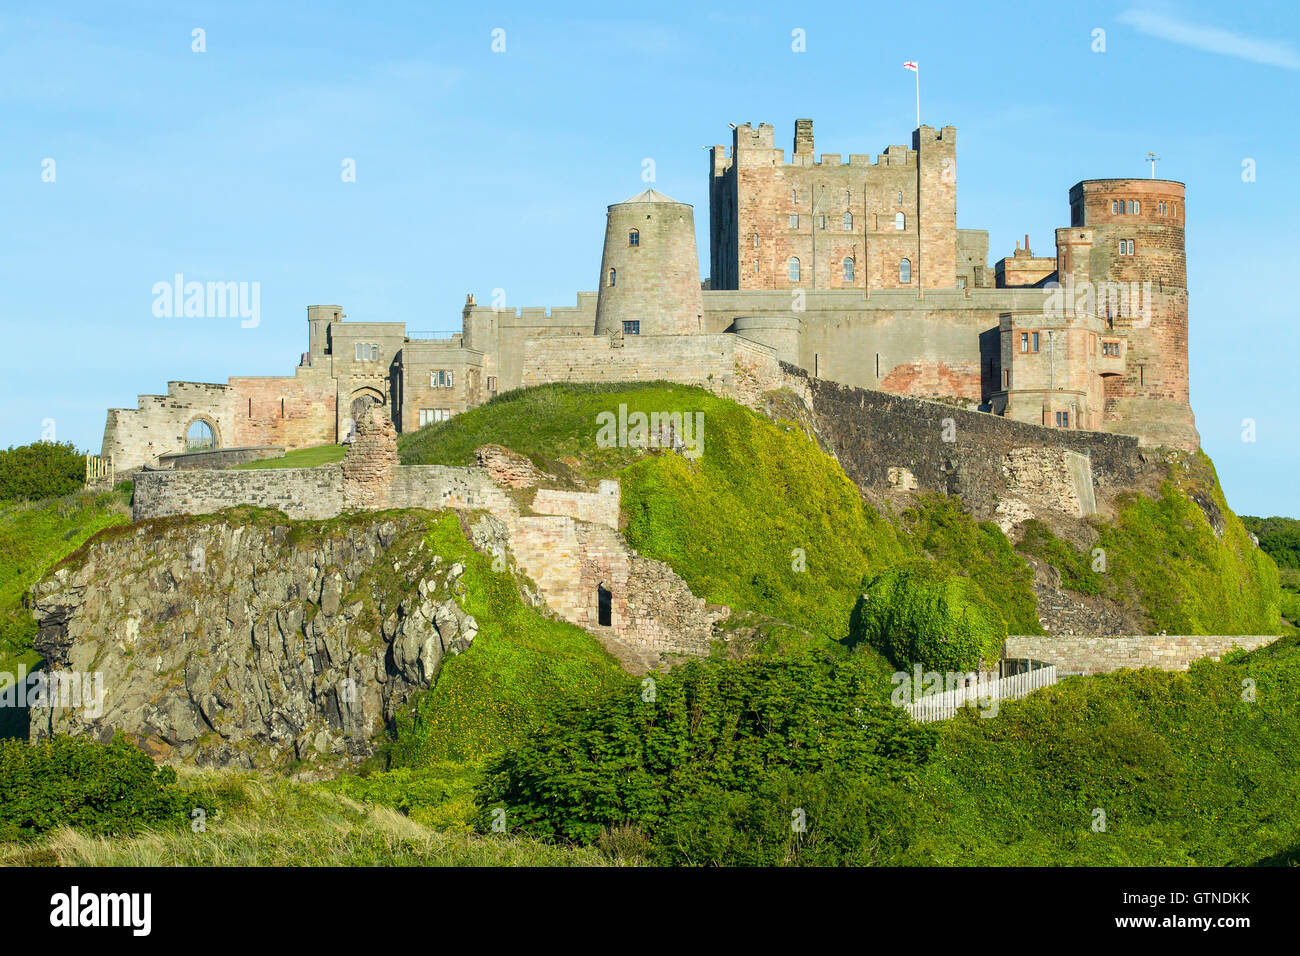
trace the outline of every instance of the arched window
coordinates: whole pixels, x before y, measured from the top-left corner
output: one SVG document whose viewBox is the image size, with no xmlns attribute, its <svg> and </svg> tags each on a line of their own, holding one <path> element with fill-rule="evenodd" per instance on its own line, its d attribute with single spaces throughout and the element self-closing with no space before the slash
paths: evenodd
<svg viewBox="0 0 1300 956">
<path fill-rule="evenodd" d="M 1112 200 L 1112 214 L 1118 214 L 1122 211 L 1120 202 L 1117 200 Z"/>
<path fill-rule="evenodd" d="M 752 244 L 754 248 L 758 248 L 759 242 L 759 238 L 757 233 L 754 233 L 752 239 Z"/>
<path fill-rule="evenodd" d="M 911 279 L 911 263 L 909 259 L 905 258 L 900 261 L 899 268 L 899 279 L 900 283 L 910 283 Z"/>
<path fill-rule="evenodd" d="M 1134 200 L 1132 204 L 1132 210 L 1134 214 L 1140 214 L 1140 201 Z"/>
<path fill-rule="evenodd" d="M 792 188 L 792 202 L 798 203 L 798 193 L 797 188 Z"/>
<path fill-rule="evenodd" d="M 896 213 L 895 218 L 895 229 L 900 231 L 906 229 L 905 220 L 905 214 L 901 211 Z"/>
<path fill-rule="evenodd" d="M 609 271 L 609 286 L 612 287 L 616 285 L 616 277 L 617 279 L 616 269 L 611 268 Z"/>
<path fill-rule="evenodd" d="M 185 440 L 185 451 L 203 451 L 210 450 L 216 447 L 215 434 L 211 424 L 204 420 L 198 419 L 191 423 L 186 433 Z"/>
<path fill-rule="evenodd" d="M 846 189 L 844 195 L 844 201 L 847 206 L 851 201 L 851 191 Z"/>
<path fill-rule="evenodd" d="M 846 212 L 843 217 L 843 227 L 844 231 L 849 232 L 853 230 L 853 218 L 852 214 Z"/>
<path fill-rule="evenodd" d="M 800 262 L 798 258 L 794 257 L 789 259 L 788 267 L 789 273 L 789 281 L 794 282 L 800 281 Z"/>
<path fill-rule="evenodd" d="M 852 258 L 844 258 L 842 262 L 842 268 L 843 280 L 846 282 L 852 282 L 854 279 L 854 262 Z"/>
<path fill-rule="evenodd" d="M 629 246 L 639 246 L 639 231 L 634 229 L 629 232 Z"/>
</svg>

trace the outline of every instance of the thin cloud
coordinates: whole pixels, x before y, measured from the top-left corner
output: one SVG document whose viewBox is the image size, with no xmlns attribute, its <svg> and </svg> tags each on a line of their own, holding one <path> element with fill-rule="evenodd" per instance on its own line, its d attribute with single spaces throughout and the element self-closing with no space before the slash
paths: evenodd
<svg viewBox="0 0 1300 956">
<path fill-rule="evenodd" d="M 1276 66 L 1292 70 L 1300 70 L 1300 54 L 1290 42 L 1261 39 L 1210 26 L 1205 26 L 1153 11 L 1131 8 L 1120 14 L 1118 20 L 1137 29 L 1141 33 L 1210 53 L 1233 57 L 1264 65 Z"/>
</svg>

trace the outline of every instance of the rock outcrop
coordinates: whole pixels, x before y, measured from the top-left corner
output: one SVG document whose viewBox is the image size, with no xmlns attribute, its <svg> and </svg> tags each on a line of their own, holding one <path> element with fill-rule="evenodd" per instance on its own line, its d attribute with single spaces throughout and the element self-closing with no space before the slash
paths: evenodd
<svg viewBox="0 0 1300 956">
<path fill-rule="evenodd" d="M 289 769 L 302 776 L 326 774 L 371 756 L 399 708 L 434 679 L 445 656 L 467 649 L 479 626 L 461 607 L 461 566 L 432 553 L 424 540 L 427 515 L 355 516 L 324 524 L 289 524 L 277 516 L 252 512 L 235 523 L 225 517 L 147 522 L 99 539 L 33 589 L 29 599 L 40 629 L 36 645 L 52 675 L 95 675 L 104 699 L 89 706 L 32 709 L 32 738 L 58 733 L 89 734 L 106 740 L 118 729 L 160 759 L 172 762 Z"/>
</svg>

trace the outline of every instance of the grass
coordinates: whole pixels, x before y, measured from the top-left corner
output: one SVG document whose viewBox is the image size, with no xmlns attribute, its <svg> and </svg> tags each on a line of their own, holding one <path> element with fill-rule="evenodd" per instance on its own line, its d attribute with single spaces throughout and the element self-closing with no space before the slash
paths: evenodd
<svg viewBox="0 0 1300 956">
<path fill-rule="evenodd" d="M 1219 663 L 1204 660 L 1185 673 L 1146 669 L 1088 678 L 1070 678 L 1023 701 L 1003 702 L 999 715 L 988 720 L 969 713 L 937 725 L 941 735 L 937 756 L 922 774 L 915 797 L 918 837 L 901 863 L 951 865 L 1244 865 L 1266 862 L 1300 862 L 1291 852 L 1300 845 L 1300 757 L 1292 744 L 1300 733 L 1300 647 L 1294 637 L 1285 637 L 1269 647 Z M 1094 831 L 1098 809 L 1105 814 L 1105 831 Z"/>
<path fill-rule="evenodd" d="M 546 718 L 552 705 L 598 693 L 621 675 L 620 667 L 593 636 L 570 624 L 548 618 L 523 604 L 510 571 L 493 572 L 491 558 L 472 549 L 455 515 L 447 514 L 433 521 L 427 540 L 432 552 L 463 565 L 464 608 L 479 621 L 480 631 L 468 651 L 444 660 L 435 686 L 417 698 L 413 714 L 400 717 L 391 756 L 394 766 L 424 767 L 443 761 L 468 766 L 521 740 Z"/>
<path fill-rule="evenodd" d="M 319 786 L 240 771 L 182 771 L 181 782 L 222 809 L 196 833 L 190 828 L 157 830 L 128 838 L 93 837 L 64 827 L 33 843 L 0 848 L 0 866 L 250 866 L 273 867 L 326 866 L 598 866 L 610 864 L 598 850 L 553 846 L 522 837 L 440 832 L 387 807 L 368 806 Z"/>
<path fill-rule="evenodd" d="M 1283 628 L 1280 615 L 1286 594 L 1280 588 L 1279 570 L 1267 554 L 1252 544 L 1241 520 L 1229 510 L 1211 461 L 1200 452 L 1171 464 L 1170 474 L 1155 499 L 1133 494 L 1124 496 L 1116 522 L 1094 522 L 1098 540 L 1087 556 L 1056 536 L 1041 522 L 1027 522 L 1018 549 L 1047 561 L 1060 571 L 1062 586 L 1080 593 L 1103 596 L 1138 612 L 1149 621 L 1148 631 L 1175 634 L 1279 634 Z M 1207 517 L 1206 510 L 1222 519 L 1218 534 Z M 1104 564 L 1095 563 L 1098 548 Z"/>
<path fill-rule="evenodd" d="M 328 444 L 293 450 L 278 458 L 263 459 L 234 466 L 235 469 L 309 468 L 342 461 L 346 450 L 343 444 Z"/>
<path fill-rule="evenodd" d="M 15 673 L 20 666 L 30 668 L 39 662 L 39 656 L 31 649 L 36 627 L 29 611 L 21 606 L 22 598 L 32 585 L 64 558 L 78 549 L 89 537 L 106 528 L 128 523 L 130 519 L 130 498 L 129 485 L 106 492 L 83 491 L 65 497 L 32 502 L 7 502 L 0 505 L 0 672 Z"/>
</svg>

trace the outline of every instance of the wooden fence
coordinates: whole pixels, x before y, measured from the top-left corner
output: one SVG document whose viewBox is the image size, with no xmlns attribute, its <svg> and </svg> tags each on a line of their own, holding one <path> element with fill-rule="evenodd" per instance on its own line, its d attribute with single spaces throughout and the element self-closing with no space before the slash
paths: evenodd
<svg viewBox="0 0 1300 956">
<path fill-rule="evenodd" d="M 981 679 L 970 684 L 937 694 L 925 696 L 904 705 L 911 717 L 919 723 L 947 719 L 955 716 L 960 707 L 989 698 L 1000 700 L 1023 698 L 1035 690 L 1055 684 L 1058 678 L 1055 666 L 1048 666 L 998 679 Z"/>
<path fill-rule="evenodd" d="M 85 458 L 86 465 L 85 482 L 87 487 L 100 484 L 106 484 L 110 486 L 114 484 L 115 473 L 113 456 L 100 456 L 86 453 Z"/>
</svg>

